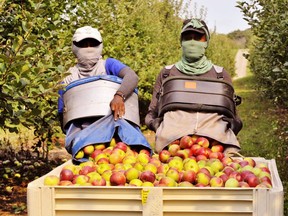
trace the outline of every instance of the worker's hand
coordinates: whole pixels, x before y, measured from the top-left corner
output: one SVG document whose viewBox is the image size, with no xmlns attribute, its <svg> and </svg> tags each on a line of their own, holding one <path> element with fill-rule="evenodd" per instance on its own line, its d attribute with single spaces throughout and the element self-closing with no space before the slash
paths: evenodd
<svg viewBox="0 0 288 216">
<path fill-rule="evenodd" d="M 110 103 L 110 107 L 113 113 L 115 122 L 117 119 L 118 121 L 118 119 L 123 117 L 125 113 L 125 107 L 124 100 L 120 95 L 116 95 L 115 93 L 113 100 Z"/>
</svg>

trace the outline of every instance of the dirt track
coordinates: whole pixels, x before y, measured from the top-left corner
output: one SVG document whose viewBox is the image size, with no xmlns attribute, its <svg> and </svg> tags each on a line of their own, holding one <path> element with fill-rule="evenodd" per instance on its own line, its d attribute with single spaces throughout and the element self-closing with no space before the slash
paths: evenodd
<svg viewBox="0 0 288 216">
<path fill-rule="evenodd" d="M 243 55 L 243 54 L 247 54 L 248 52 L 248 50 L 244 49 L 239 49 L 236 55 L 235 60 L 235 66 L 236 72 L 235 70 L 236 76 L 232 79 L 236 80 L 234 79 L 242 78 L 246 76 L 246 70 L 248 61 L 247 60 Z"/>
</svg>

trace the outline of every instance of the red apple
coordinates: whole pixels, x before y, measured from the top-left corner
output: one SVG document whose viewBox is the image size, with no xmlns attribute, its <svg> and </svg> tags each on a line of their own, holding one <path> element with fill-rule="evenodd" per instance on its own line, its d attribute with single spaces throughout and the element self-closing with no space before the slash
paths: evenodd
<svg viewBox="0 0 288 216">
<path fill-rule="evenodd" d="M 246 176 L 246 179 L 245 179 L 247 183 L 248 183 L 250 187 L 256 187 L 259 183 L 260 185 L 260 182 L 257 176 L 253 174 L 248 174 L 250 175 Z"/>
<path fill-rule="evenodd" d="M 116 171 L 112 172 L 112 173 L 110 177 L 110 182 L 111 186 L 124 186 L 126 182 L 126 178 L 124 173 L 120 171 Z"/>
<path fill-rule="evenodd" d="M 170 157 L 171 155 L 171 153 L 167 150 L 162 150 L 159 154 L 159 158 L 162 163 L 166 163 Z"/>
<path fill-rule="evenodd" d="M 209 183 L 211 187 L 223 187 L 224 186 L 224 182 L 222 178 L 214 176 L 211 178 Z"/>
<path fill-rule="evenodd" d="M 63 180 L 72 181 L 73 179 L 74 174 L 72 170 L 68 169 L 62 169 L 60 173 L 60 181 L 65 181 Z"/>
<path fill-rule="evenodd" d="M 143 171 L 140 175 L 139 179 L 143 182 L 148 181 L 153 183 L 156 179 L 156 176 L 152 171 L 146 170 L 147 171 Z"/>
<path fill-rule="evenodd" d="M 201 148 L 201 146 L 197 144 L 193 144 L 190 149 L 191 149 L 193 155 L 195 156 L 196 155 L 196 151 Z"/>
<path fill-rule="evenodd" d="M 185 149 L 181 149 L 177 151 L 175 156 L 179 156 L 180 157 L 184 160 L 185 159 L 189 157 L 187 156 L 189 156 L 187 151 Z"/>
<path fill-rule="evenodd" d="M 159 182 L 158 186 L 174 187 L 177 186 L 176 180 L 175 182 L 172 178 L 165 176 L 163 177 L 159 180 Z"/>
<path fill-rule="evenodd" d="M 179 144 L 181 149 L 190 148 L 191 148 L 191 147 L 193 144 L 193 142 L 190 136 L 188 135 L 183 135 L 185 136 L 181 137 L 180 142 Z"/>
<path fill-rule="evenodd" d="M 113 148 L 118 148 L 124 150 L 122 151 L 126 152 L 128 148 L 128 145 L 123 142 L 117 142 L 115 147 Z"/>
<path fill-rule="evenodd" d="M 187 170 L 182 172 L 183 174 L 181 180 L 182 181 L 186 181 L 191 183 L 194 184 L 196 179 L 196 173 L 192 170 Z"/>
<path fill-rule="evenodd" d="M 243 180 L 241 176 L 241 173 L 237 171 L 232 171 L 234 172 L 230 173 L 229 178 L 233 178 L 237 180 L 239 182 Z"/>
</svg>

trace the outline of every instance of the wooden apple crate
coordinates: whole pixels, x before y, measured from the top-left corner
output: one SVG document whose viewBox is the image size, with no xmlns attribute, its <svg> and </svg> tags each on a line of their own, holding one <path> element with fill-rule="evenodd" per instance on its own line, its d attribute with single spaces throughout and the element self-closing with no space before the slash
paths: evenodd
<svg viewBox="0 0 288 216">
<path fill-rule="evenodd" d="M 154 187 L 116 187 L 108 186 L 104 187 L 98 186 L 60 186 L 50 187 L 43 184 L 45 176 L 53 174 L 58 175 L 63 166 L 72 162 L 70 161 L 64 163 L 47 174 L 28 184 L 27 194 L 28 216 L 93 216 L 97 215 L 102 216 L 176 216 L 261 216 L 283 216 L 284 212 L 284 198 L 283 187 L 277 171 L 275 160 L 267 160 L 263 158 L 253 158 L 258 162 L 264 162 L 268 164 L 271 172 L 273 186 L 271 189 L 241 188 L 212 188 Z"/>
</svg>

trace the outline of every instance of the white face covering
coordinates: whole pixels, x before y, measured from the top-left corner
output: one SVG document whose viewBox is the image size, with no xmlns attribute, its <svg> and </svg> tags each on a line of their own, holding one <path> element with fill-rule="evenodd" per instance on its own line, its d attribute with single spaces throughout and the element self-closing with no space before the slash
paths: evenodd
<svg viewBox="0 0 288 216">
<path fill-rule="evenodd" d="M 78 61 L 78 65 L 77 66 L 81 72 L 91 72 L 95 67 L 97 63 L 102 57 L 103 44 L 101 43 L 99 46 L 95 47 L 80 48 L 76 46 L 73 43 L 72 48 L 72 50 Z"/>
</svg>

